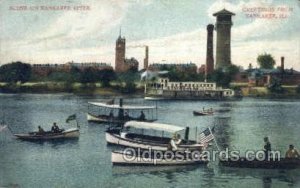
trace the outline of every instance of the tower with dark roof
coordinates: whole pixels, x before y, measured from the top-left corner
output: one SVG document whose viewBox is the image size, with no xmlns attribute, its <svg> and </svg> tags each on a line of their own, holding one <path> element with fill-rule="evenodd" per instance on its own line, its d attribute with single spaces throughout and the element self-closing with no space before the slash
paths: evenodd
<svg viewBox="0 0 300 188">
<path fill-rule="evenodd" d="M 216 60 L 216 68 L 224 68 L 230 65 L 231 65 L 231 26 L 233 25 L 232 20 L 232 16 L 236 15 L 235 14 L 225 9 L 222 10 L 213 14 L 213 16 L 216 16 L 216 23 L 215 28 L 217 32 L 217 39 Z"/>
<path fill-rule="evenodd" d="M 125 57 L 126 43 L 126 39 L 121 37 L 121 31 L 117 40 L 116 39 L 115 56 L 115 71 L 118 72 L 124 72 L 124 71 L 125 65 L 124 67 L 125 61 Z"/>
</svg>

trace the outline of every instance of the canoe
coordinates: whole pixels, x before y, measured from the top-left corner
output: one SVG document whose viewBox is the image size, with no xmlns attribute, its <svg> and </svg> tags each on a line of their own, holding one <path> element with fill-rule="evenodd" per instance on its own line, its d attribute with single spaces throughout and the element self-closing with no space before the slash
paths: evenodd
<svg viewBox="0 0 300 188">
<path fill-rule="evenodd" d="M 203 164 L 207 164 L 208 162 L 207 158 L 197 157 L 197 159 L 187 158 L 179 158 L 179 156 L 164 158 L 165 157 L 159 158 L 155 158 L 151 156 L 146 156 L 146 157 L 136 154 L 136 155 L 124 152 L 125 151 L 112 151 L 112 153 L 111 160 L 113 165 L 136 165 L 149 166 L 153 165 L 157 166 L 161 166 L 182 165 L 188 165 Z"/>
<path fill-rule="evenodd" d="M 233 167 L 242 168 L 254 168 L 273 169 L 289 169 L 300 168 L 300 159 L 279 158 L 268 160 L 264 160 L 262 161 L 257 159 L 253 160 L 248 160 L 245 158 L 240 158 L 239 160 L 227 159 L 223 161 L 224 160 L 220 160 L 220 164 L 223 166 Z"/>
<path fill-rule="evenodd" d="M 45 134 L 40 134 L 36 132 L 27 133 L 23 134 L 13 134 L 18 138 L 24 140 L 32 141 L 43 140 L 48 140 L 65 139 L 71 139 L 78 138 L 80 134 L 78 128 L 72 128 L 58 133 L 48 132 L 43 133 Z"/>
<path fill-rule="evenodd" d="M 212 115 L 215 113 L 212 111 L 193 111 L 194 116 L 201 116 L 208 115 Z"/>
</svg>

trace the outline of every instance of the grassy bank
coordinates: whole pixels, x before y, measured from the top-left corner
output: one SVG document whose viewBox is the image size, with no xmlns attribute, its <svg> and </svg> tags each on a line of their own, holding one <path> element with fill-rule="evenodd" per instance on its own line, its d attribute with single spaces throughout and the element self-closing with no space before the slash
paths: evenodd
<svg viewBox="0 0 300 188">
<path fill-rule="evenodd" d="M 115 84 L 110 87 L 102 87 L 100 83 L 91 83 L 87 84 L 77 83 L 55 82 L 28 82 L 26 83 L 0 83 L 0 92 L 3 93 L 62 93 L 89 94 L 91 95 L 96 94 L 110 96 L 118 95 L 123 94 L 135 94 L 139 95 L 143 94 L 143 88 L 139 87 L 129 90 L 126 87 L 117 85 Z"/>
<path fill-rule="evenodd" d="M 283 86 L 284 92 L 282 93 L 273 93 L 269 91 L 266 87 L 241 87 L 242 95 L 247 97 L 251 97 L 268 98 L 300 98 L 300 93 L 298 92 L 297 91 L 297 86 Z"/>
</svg>

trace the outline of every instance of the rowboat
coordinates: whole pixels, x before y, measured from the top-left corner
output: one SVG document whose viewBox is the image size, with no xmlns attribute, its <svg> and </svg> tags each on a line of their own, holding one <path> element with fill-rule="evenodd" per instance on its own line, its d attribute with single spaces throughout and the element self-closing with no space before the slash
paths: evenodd
<svg viewBox="0 0 300 188">
<path fill-rule="evenodd" d="M 189 140 L 188 139 L 189 127 L 186 128 L 168 124 L 132 121 L 128 121 L 130 122 L 125 123 L 122 130 L 114 129 L 108 129 L 105 134 L 107 143 L 110 144 L 120 145 L 122 146 L 134 148 L 147 149 L 151 148 L 152 150 L 165 151 L 172 149 L 174 146 L 170 146 L 171 139 L 172 135 L 176 134 L 185 133 L 185 138 L 180 141 L 182 142 L 174 147 L 178 150 L 202 150 L 206 147 L 204 144 Z M 156 136 L 144 134 L 139 134 L 129 130 L 132 128 L 141 130 L 145 133 L 146 130 L 161 131 L 163 136 Z M 169 135 L 169 137 L 166 136 Z"/>
<path fill-rule="evenodd" d="M 233 167 L 242 168 L 254 168 L 273 169 L 291 169 L 300 168 L 300 159 L 296 158 L 295 159 L 287 158 L 276 158 L 268 160 L 260 160 L 256 159 L 252 160 L 247 160 L 247 159 L 243 157 L 236 160 L 234 160 L 229 158 L 225 160 L 220 160 L 220 164 L 223 166 Z"/>
<path fill-rule="evenodd" d="M 48 140 L 65 139 L 74 139 L 79 137 L 80 133 L 78 128 L 72 128 L 65 130 L 61 132 L 56 133 L 52 132 L 46 132 L 42 134 L 41 134 L 37 132 L 33 132 L 22 134 L 13 134 L 18 138 L 24 140 L 32 141 L 43 140 Z"/>
<path fill-rule="evenodd" d="M 206 110 L 202 111 L 193 111 L 194 116 L 198 116 L 213 115 L 214 113 L 214 112 L 209 110 Z"/>
<path fill-rule="evenodd" d="M 113 151 L 111 156 L 111 160 L 113 165 L 144 165 L 142 166 L 150 165 L 161 166 L 182 165 L 188 165 L 203 164 L 207 164 L 208 162 L 207 158 L 201 157 L 201 156 L 193 158 L 185 158 L 182 156 L 178 156 L 174 155 L 172 158 L 171 156 L 167 157 L 156 158 L 152 156 L 145 156 L 138 154 L 127 153 L 123 151 Z"/>
<path fill-rule="evenodd" d="M 121 97 L 119 104 L 114 104 L 114 100 L 105 103 L 99 102 L 88 102 L 89 106 L 89 111 L 87 114 L 87 119 L 89 122 L 102 123 L 108 123 L 123 124 L 127 122 L 128 121 L 133 121 L 131 120 L 138 121 L 153 122 L 157 120 L 157 113 L 155 113 L 155 112 L 157 108 L 156 106 L 141 106 L 127 105 L 123 105 L 123 101 Z M 98 115 L 94 112 L 90 112 L 92 107 L 96 107 L 98 112 Z"/>
</svg>

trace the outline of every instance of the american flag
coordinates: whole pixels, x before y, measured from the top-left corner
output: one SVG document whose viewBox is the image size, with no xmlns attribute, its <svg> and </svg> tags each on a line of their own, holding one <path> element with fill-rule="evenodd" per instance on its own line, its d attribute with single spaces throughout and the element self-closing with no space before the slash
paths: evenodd
<svg viewBox="0 0 300 188">
<path fill-rule="evenodd" d="M 203 143 L 204 144 L 209 142 L 214 139 L 214 136 L 211 131 L 210 128 L 206 128 L 204 131 L 199 134 L 199 143 Z"/>
</svg>

